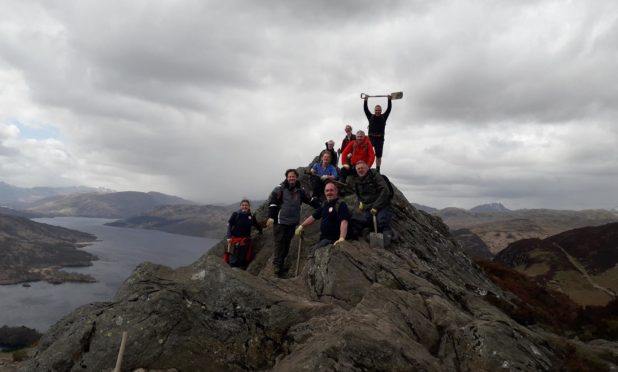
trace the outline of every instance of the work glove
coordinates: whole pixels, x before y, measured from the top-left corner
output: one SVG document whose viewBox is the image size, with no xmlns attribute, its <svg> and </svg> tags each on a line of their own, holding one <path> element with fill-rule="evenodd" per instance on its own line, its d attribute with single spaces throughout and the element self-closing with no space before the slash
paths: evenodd
<svg viewBox="0 0 618 372">
<path fill-rule="evenodd" d="M 348 159 L 352 157 L 352 153 L 348 153 L 347 156 Z"/>
<path fill-rule="evenodd" d="M 372 215 L 377 215 L 378 211 L 378 210 L 374 208 L 373 207 L 370 211 Z"/>
<path fill-rule="evenodd" d="M 228 244 L 231 244 L 231 238 L 228 238 L 226 239 Z"/>
<path fill-rule="evenodd" d="M 302 236 L 303 234 L 304 229 L 303 225 L 299 225 L 296 229 L 295 231 L 295 235 L 298 236 Z"/>
<path fill-rule="evenodd" d="M 349 164 L 345 164 L 344 163 L 343 168 L 348 169 L 350 168 L 350 165 Z"/>
<path fill-rule="evenodd" d="M 267 222 L 266 223 L 266 227 L 271 227 L 274 223 L 274 219 L 272 218 L 268 218 Z"/>
<path fill-rule="evenodd" d="M 363 202 L 360 202 L 358 208 L 361 212 L 362 211 L 364 210 L 364 206 Z"/>
<path fill-rule="evenodd" d="M 324 175 L 320 177 L 322 180 L 327 180 L 328 179 L 328 175 Z"/>
<path fill-rule="evenodd" d="M 340 237 L 340 238 L 332 244 L 335 246 L 343 242 L 345 242 L 345 238 L 344 237 Z"/>
</svg>

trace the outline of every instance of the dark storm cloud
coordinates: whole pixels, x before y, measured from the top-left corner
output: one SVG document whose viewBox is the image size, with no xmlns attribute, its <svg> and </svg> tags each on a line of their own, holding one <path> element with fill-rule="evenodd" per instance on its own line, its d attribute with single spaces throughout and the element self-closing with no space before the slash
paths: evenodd
<svg viewBox="0 0 618 372">
<path fill-rule="evenodd" d="M 362 130 L 366 125 L 358 93 L 380 94 L 403 90 L 405 99 L 395 102 L 387 130 L 384 169 L 402 184 L 414 201 L 441 206 L 508 200 L 519 206 L 618 204 L 607 191 L 616 184 L 617 90 L 613 81 L 618 45 L 617 5 L 607 0 L 591 3 L 550 1 L 531 2 L 441 1 L 284 1 L 214 2 L 209 1 L 11 2 L 0 7 L 0 84 L 13 88 L 0 91 L 0 104 L 11 108 L 0 115 L 0 126 L 11 117 L 38 119 L 52 124 L 60 134 L 55 141 L 28 142 L 15 136 L 4 142 L 4 155 L 13 164 L 10 174 L 16 175 L 41 158 L 53 159 L 47 167 L 78 183 L 121 189 L 159 190 L 203 201 L 231 201 L 243 196 L 262 199 L 282 176 L 282 169 L 307 164 L 329 138 L 340 141 L 344 122 Z M 53 179 L 52 173 L 39 168 L 41 184 Z M 27 154 L 10 152 L 27 145 Z M 581 190 L 594 190 L 596 198 Z M 26 181 L 34 182 L 34 171 Z"/>
</svg>

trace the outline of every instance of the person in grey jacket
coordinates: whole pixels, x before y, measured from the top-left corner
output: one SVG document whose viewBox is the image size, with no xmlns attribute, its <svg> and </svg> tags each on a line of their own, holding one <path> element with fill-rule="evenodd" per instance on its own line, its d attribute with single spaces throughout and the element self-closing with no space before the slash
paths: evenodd
<svg viewBox="0 0 618 372">
<path fill-rule="evenodd" d="M 296 227 L 300 221 L 301 204 L 304 203 L 311 205 L 315 208 L 319 207 L 319 202 L 316 198 L 313 202 L 309 197 L 298 181 L 298 172 L 294 169 L 289 169 L 285 172 L 286 180 L 274 188 L 269 199 L 269 217 L 267 221 L 267 226 L 273 226 L 274 254 L 273 263 L 275 276 L 282 277 L 284 273 L 283 268 Z"/>
</svg>

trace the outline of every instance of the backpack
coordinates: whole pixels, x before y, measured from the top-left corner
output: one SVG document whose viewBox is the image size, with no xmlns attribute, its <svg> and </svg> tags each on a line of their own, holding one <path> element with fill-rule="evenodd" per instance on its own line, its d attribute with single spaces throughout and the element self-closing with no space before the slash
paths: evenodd
<svg viewBox="0 0 618 372">
<path fill-rule="evenodd" d="M 394 189 L 392 184 L 389 179 L 386 175 L 381 175 L 384 180 L 385 180 L 389 190 L 389 199 L 393 199 L 394 195 Z"/>
</svg>

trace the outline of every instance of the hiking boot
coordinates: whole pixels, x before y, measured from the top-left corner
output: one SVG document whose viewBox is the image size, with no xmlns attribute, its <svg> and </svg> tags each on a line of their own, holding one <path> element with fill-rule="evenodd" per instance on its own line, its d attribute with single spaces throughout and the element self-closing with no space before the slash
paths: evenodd
<svg viewBox="0 0 618 372">
<path fill-rule="evenodd" d="M 390 245 L 393 239 L 393 234 L 392 230 L 388 229 L 384 229 L 386 230 L 383 230 L 383 237 L 384 247 L 386 247 Z"/>
</svg>

